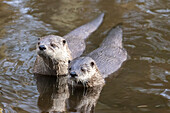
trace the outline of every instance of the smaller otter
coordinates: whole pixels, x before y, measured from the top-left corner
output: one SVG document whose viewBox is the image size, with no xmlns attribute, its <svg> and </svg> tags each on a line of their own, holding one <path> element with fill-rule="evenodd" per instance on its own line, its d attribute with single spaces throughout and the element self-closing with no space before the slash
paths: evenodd
<svg viewBox="0 0 170 113">
<path fill-rule="evenodd" d="M 112 28 L 109 32 L 108 36 L 106 38 L 102 43 L 99 48 L 98 48 L 90 53 L 85 57 L 82 57 L 74 59 L 70 64 L 69 69 L 69 73 L 70 77 L 69 78 L 69 84 L 77 86 L 81 86 L 83 85 L 86 87 L 91 87 L 99 85 L 103 85 L 105 83 L 103 79 L 120 68 L 122 64 L 127 58 L 127 53 L 125 49 L 123 48 L 122 43 L 122 28 L 119 26 L 115 27 L 117 28 Z"/>
<path fill-rule="evenodd" d="M 55 76 L 60 75 L 64 75 L 68 74 L 68 62 L 73 59 L 80 56 L 83 52 L 84 51 L 86 46 L 85 43 L 85 39 L 99 27 L 103 20 L 104 14 L 103 12 L 101 15 L 92 21 L 84 25 L 83 25 L 76 29 L 72 31 L 66 35 L 62 37 L 53 35 L 46 36 L 41 38 L 38 43 L 37 48 L 37 53 L 38 53 L 34 66 L 33 73 L 37 75 L 53 75 Z"/>
<path fill-rule="evenodd" d="M 80 57 L 78 58 L 77 58 L 70 63 L 69 73 L 70 75 L 69 80 L 70 78 L 69 84 L 79 86 L 83 85 L 85 87 L 92 87 L 98 85 L 103 85 L 105 82 L 94 60 L 90 57 Z"/>
</svg>

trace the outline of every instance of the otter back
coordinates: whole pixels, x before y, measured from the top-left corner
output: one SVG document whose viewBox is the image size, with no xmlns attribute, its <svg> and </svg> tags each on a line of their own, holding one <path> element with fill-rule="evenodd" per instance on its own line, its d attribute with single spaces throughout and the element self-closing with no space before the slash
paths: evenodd
<svg viewBox="0 0 170 113">
<path fill-rule="evenodd" d="M 64 37 L 68 43 L 69 48 L 72 54 L 73 59 L 80 56 L 81 54 L 82 56 L 82 54 L 85 49 L 86 45 L 85 46 L 85 42 L 84 40 L 92 33 L 100 26 L 103 20 L 104 14 L 103 12 L 102 14 L 97 17 L 97 18 L 90 22 L 77 28 L 66 35 Z"/>
<path fill-rule="evenodd" d="M 95 61 L 102 75 L 105 77 L 110 74 L 114 72 L 120 68 L 122 64 L 127 58 L 127 53 L 125 49 L 123 48 L 122 43 L 122 28 L 119 26 L 115 27 L 117 28 L 113 28 L 110 30 L 108 35 L 102 43 L 100 47 L 95 50 L 88 55 L 90 57 Z"/>
</svg>

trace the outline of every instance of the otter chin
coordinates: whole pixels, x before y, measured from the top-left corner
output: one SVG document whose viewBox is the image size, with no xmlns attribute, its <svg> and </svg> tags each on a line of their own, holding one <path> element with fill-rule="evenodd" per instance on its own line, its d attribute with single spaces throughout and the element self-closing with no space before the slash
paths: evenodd
<svg viewBox="0 0 170 113">
<path fill-rule="evenodd" d="M 67 43 L 65 39 L 59 36 L 51 35 L 50 36 L 46 36 L 41 38 L 38 43 L 37 46 L 37 51 L 38 57 L 34 67 L 34 73 L 42 74 L 59 75 L 64 75 L 68 74 L 68 69 L 67 71 L 68 65 L 68 60 L 69 62 L 72 58 L 71 53 L 68 47 Z"/>
<path fill-rule="evenodd" d="M 105 83 L 104 79 L 101 74 L 95 62 L 92 58 L 88 57 L 80 57 L 75 59 L 70 63 L 70 66 L 68 70 L 69 70 L 69 84 L 75 86 L 94 87 L 92 86 L 104 85 Z"/>
</svg>

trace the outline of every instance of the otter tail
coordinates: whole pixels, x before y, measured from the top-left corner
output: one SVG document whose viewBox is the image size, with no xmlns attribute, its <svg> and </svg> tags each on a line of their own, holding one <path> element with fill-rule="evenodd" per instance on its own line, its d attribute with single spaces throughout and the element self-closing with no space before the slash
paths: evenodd
<svg viewBox="0 0 170 113">
<path fill-rule="evenodd" d="M 67 38 L 71 38 L 74 37 L 81 39 L 85 39 L 89 37 L 88 36 L 92 33 L 100 26 L 102 22 L 104 17 L 104 13 L 103 13 L 101 14 L 97 17 L 97 18 L 90 22 L 77 28 L 66 35 L 63 37 Z"/>
<path fill-rule="evenodd" d="M 109 46 L 107 45 L 111 46 L 110 45 L 117 47 L 122 47 L 122 37 L 123 33 L 122 26 L 123 25 L 119 24 L 117 26 L 112 28 L 109 32 L 107 37 L 105 38 L 101 45 L 102 46 Z"/>
</svg>

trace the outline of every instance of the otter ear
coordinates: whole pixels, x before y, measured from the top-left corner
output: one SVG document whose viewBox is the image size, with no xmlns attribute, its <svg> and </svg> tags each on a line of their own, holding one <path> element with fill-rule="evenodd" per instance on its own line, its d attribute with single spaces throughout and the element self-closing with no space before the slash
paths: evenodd
<svg viewBox="0 0 170 113">
<path fill-rule="evenodd" d="M 40 43 L 40 38 L 38 38 L 38 46 Z"/>
<path fill-rule="evenodd" d="M 92 62 L 90 64 L 92 68 L 94 66 L 94 62 Z"/>
<path fill-rule="evenodd" d="M 65 40 L 62 41 L 64 46 L 66 44 L 66 40 Z"/>
</svg>

